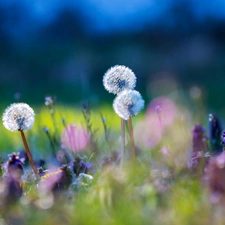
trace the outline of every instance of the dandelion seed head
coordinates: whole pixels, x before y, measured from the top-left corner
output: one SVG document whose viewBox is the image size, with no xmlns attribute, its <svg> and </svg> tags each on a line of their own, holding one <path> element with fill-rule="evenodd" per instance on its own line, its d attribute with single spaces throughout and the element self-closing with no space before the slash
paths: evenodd
<svg viewBox="0 0 225 225">
<path fill-rule="evenodd" d="M 127 120 L 131 117 L 137 115 L 144 107 L 144 101 L 141 95 L 138 91 L 132 90 L 126 90 L 122 92 L 115 98 L 113 105 L 114 110 L 119 116 L 125 120 Z"/>
<path fill-rule="evenodd" d="M 117 94 L 122 91 L 126 89 L 134 89 L 136 85 L 136 77 L 132 70 L 125 66 L 117 65 L 115 66 L 110 68 L 105 74 L 103 78 L 103 84 L 106 90 L 110 92 L 110 93 Z"/>
<path fill-rule="evenodd" d="M 34 122 L 34 117 L 35 115 L 33 110 L 30 106 L 25 103 L 13 103 L 15 104 L 11 104 L 8 108 L 7 107 L 2 117 L 3 123 L 3 124 L 5 127 L 7 129 L 11 131 L 28 130 L 33 126 Z"/>
</svg>

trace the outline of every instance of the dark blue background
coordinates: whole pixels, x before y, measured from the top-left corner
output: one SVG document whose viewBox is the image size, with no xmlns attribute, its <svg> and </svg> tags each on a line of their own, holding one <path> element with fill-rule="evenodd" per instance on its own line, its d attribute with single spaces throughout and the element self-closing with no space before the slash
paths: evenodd
<svg viewBox="0 0 225 225">
<path fill-rule="evenodd" d="M 149 89 L 154 82 L 165 77 L 179 83 L 179 87 L 186 92 L 194 86 L 200 87 L 204 93 L 206 102 L 211 108 L 223 108 L 224 103 L 221 97 L 224 91 L 225 73 L 225 42 L 225 1 L 221 0 L 157 0 L 115 0 L 111 1 L 103 0 L 32 0 L 0 0 L 0 98 L 2 103 L 7 105 L 16 99 L 14 93 L 21 93 L 21 100 L 40 104 L 44 102 L 44 95 L 56 95 L 60 102 L 79 103 L 87 99 L 97 103 L 102 103 L 113 97 L 106 94 L 102 84 L 102 77 L 108 68 L 116 64 L 123 64 L 131 68 L 138 77 L 137 89 L 143 94 L 146 99 L 151 99 L 154 94 Z M 170 94 L 171 89 L 167 92 L 158 94 Z"/>
</svg>

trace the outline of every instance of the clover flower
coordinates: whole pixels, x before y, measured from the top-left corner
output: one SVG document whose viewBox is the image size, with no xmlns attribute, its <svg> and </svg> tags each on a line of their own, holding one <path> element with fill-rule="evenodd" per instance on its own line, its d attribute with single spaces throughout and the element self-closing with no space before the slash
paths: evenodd
<svg viewBox="0 0 225 225">
<path fill-rule="evenodd" d="M 110 68 L 105 74 L 103 78 L 103 84 L 106 90 L 110 92 L 110 93 L 117 94 L 122 91 L 126 89 L 134 89 L 136 85 L 136 77 L 132 70 L 125 66 L 117 65 L 115 66 Z"/>
<path fill-rule="evenodd" d="M 28 130 L 33 126 L 34 122 L 34 114 L 35 116 L 33 109 L 28 105 L 24 103 L 13 103 L 15 104 L 11 104 L 5 111 L 2 118 L 5 128 L 11 131 Z"/>
<path fill-rule="evenodd" d="M 74 124 L 73 124 L 66 127 L 61 136 L 61 141 L 62 145 L 70 150 L 75 153 L 79 152 L 85 149 L 89 142 L 89 137 L 87 131 L 83 128 L 78 127 Z"/>
<path fill-rule="evenodd" d="M 126 90 L 122 92 L 115 98 L 113 105 L 113 107 L 115 111 L 122 119 L 127 120 L 131 117 L 136 115 L 143 109 L 144 105 L 144 100 L 143 100 L 141 95 L 138 91 L 132 90 Z"/>
</svg>

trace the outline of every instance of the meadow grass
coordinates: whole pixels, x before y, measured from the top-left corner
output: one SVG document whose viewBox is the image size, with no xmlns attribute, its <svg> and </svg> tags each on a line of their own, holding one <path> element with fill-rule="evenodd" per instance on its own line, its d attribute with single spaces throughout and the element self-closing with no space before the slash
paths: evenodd
<svg viewBox="0 0 225 225">
<path fill-rule="evenodd" d="M 49 128 L 50 133 L 55 133 L 55 127 L 50 114 L 48 108 L 44 106 L 41 107 L 34 107 L 35 113 L 35 123 L 32 129 L 28 132 L 26 132 L 30 143 L 34 146 L 37 151 L 45 155 L 50 154 L 45 150 L 49 147 L 49 142 L 43 129 L 45 126 Z M 84 118 L 82 112 L 82 108 L 80 107 L 66 106 L 60 105 L 55 107 L 55 118 L 57 131 L 60 135 L 64 128 L 62 121 L 62 119 L 65 119 L 67 124 L 74 124 L 85 127 L 86 126 Z M 92 109 L 91 114 L 91 120 L 94 131 L 95 129 L 98 133 L 99 138 L 100 137 L 104 136 L 104 132 L 103 125 L 101 119 L 101 113 L 106 119 L 108 128 L 113 132 L 116 133 L 120 130 L 120 119 L 112 110 L 109 106 L 101 106 L 101 111 Z M 2 124 L 0 126 L 1 131 L 0 142 L 1 147 L 0 152 L 3 153 L 9 153 L 12 151 L 16 151 L 23 146 L 20 136 L 10 132 L 4 128 Z"/>
<path fill-rule="evenodd" d="M 144 142 L 142 138 L 149 132 L 157 133 L 157 127 L 151 127 L 144 112 L 133 119 L 134 133 L 137 155 L 137 164 L 134 169 L 131 158 L 129 137 L 126 126 L 126 149 L 123 169 L 113 161 L 103 167 L 104 157 L 111 157 L 113 151 L 120 152 L 121 147 L 120 126 L 120 118 L 115 114 L 110 106 L 103 106 L 91 109 L 91 117 L 90 122 L 94 140 L 97 146 L 96 158 L 91 158 L 92 149 L 89 145 L 86 150 L 80 153 L 81 158 L 86 156 L 85 162 L 90 162 L 93 168 L 88 172 L 93 178 L 83 176 L 73 177 L 72 183 L 65 189 L 57 191 L 41 189 L 41 183 L 30 176 L 31 170 L 27 167 L 22 181 L 23 195 L 12 204 L 7 202 L 4 198 L 4 184 L 5 175 L 1 176 L 0 185 L 0 211 L 0 224 L 101 224 L 121 225 L 126 224 L 172 224 L 176 225 L 197 224 L 224 224 L 223 201 L 212 205 L 210 187 L 204 180 L 202 176 L 187 168 L 187 163 L 192 147 L 192 135 L 191 131 L 194 125 L 195 115 L 188 109 L 182 106 L 178 106 L 178 111 L 171 125 L 166 126 L 159 143 L 154 146 Z M 54 162 L 50 142 L 43 128 L 48 127 L 50 134 L 56 137 L 59 144 L 55 149 L 60 150 L 60 136 L 66 125 L 73 123 L 83 127 L 87 126 L 82 112 L 82 108 L 70 106 L 57 105 L 54 109 L 54 122 L 47 106 L 33 108 L 36 114 L 34 127 L 26 133 L 29 145 L 35 159 L 45 159 L 49 168 Z M 1 150 L 0 154 L 6 159 L 7 154 L 24 149 L 19 135 L 9 132 L 1 125 L 1 131 L 0 142 Z M 102 120 L 104 116 L 105 127 Z M 65 125 L 61 120 L 64 119 Z M 71 163 L 67 165 L 72 167 Z"/>
</svg>

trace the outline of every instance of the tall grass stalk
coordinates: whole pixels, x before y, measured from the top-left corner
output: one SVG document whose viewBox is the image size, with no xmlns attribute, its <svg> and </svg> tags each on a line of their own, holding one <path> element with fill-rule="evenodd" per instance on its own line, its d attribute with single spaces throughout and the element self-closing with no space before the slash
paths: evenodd
<svg viewBox="0 0 225 225">
<path fill-rule="evenodd" d="M 47 136 L 50 142 L 51 147 L 52 151 L 53 158 L 54 157 L 56 157 L 56 151 L 54 142 L 49 132 L 49 130 L 45 125 L 44 129 L 43 129 Z"/>
</svg>

